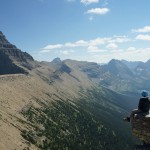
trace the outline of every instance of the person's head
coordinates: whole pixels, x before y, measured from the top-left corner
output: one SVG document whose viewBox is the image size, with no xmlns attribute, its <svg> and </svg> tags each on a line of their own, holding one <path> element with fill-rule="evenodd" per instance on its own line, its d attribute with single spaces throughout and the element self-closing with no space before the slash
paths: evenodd
<svg viewBox="0 0 150 150">
<path fill-rule="evenodd" d="M 148 92 L 145 90 L 144 89 L 141 93 L 142 96 L 144 97 L 148 97 Z"/>
</svg>

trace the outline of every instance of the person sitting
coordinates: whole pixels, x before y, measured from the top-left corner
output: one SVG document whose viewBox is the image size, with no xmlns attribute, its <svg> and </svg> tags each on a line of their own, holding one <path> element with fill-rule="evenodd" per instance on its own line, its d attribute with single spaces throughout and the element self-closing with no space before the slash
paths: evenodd
<svg viewBox="0 0 150 150">
<path fill-rule="evenodd" d="M 132 122 L 132 120 L 137 119 L 143 118 L 145 116 L 149 114 L 150 106 L 150 100 L 148 94 L 149 93 L 145 90 L 144 89 L 141 93 L 142 96 L 139 101 L 138 108 L 139 109 L 136 109 L 132 110 L 132 111 L 129 117 L 123 118 L 123 120 L 128 122 Z"/>
</svg>

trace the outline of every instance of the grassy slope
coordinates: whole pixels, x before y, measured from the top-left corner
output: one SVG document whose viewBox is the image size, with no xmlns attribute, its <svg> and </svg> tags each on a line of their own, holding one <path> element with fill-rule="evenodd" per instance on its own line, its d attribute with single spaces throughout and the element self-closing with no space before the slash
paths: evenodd
<svg viewBox="0 0 150 150">
<path fill-rule="evenodd" d="M 48 149 L 59 150 L 67 150 L 65 149 L 74 150 L 81 150 L 85 149 L 90 150 L 96 150 L 100 149 L 105 150 L 120 150 L 120 149 L 124 150 L 131 149 L 133 142 L 130 134 L 128 134 L 130 128 L 122 122 L 122 117 L 126 114 L 125 106 L 120 107 L 119 104 L 115 104 L 115 93 L 107 93 L 107 97 L 109 98 L 109 96 L 114 97 L 111 99 L 107 99 L 105 96 L 105 90 L 96 88 L 85 91 L 80 91 L 81 97 L 80 99 L 72 101 L 73 100 L 67 99 L 64 101 L 60 96 L 58 100 L 48 105 L 47 106 L 43 104 L 43 108 L 39 109 L 32 107 L 22 114 L 27 118 L 27 119 L 34 127 L 30 130 L 23 130 L 22 135 L 23 137 L 41 149 L 50 150 Z M 117 96 L 120 98 L 123 96 Z"/>
</svg>

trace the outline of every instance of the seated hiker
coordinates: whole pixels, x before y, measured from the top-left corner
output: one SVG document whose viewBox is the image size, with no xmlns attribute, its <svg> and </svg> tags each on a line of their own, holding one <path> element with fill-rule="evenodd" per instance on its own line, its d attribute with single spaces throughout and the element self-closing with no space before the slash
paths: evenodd
<svg viewBox="0 0 150 150">
<path fill-rule="evenodd" d="M 147 115 L 149 114 L 150 106 L 150 100 L 148 94 L 149 93 L 145 90 L 143 90 L 141 94 L 142 96 L 139 101 L 138 108 L 139 109 L 134 109 L 131 113 L 129 117 L 124 118 L 123 120 L 129 122 L 133 120 L 134 119 L 142 118 Z"/>
</svg>

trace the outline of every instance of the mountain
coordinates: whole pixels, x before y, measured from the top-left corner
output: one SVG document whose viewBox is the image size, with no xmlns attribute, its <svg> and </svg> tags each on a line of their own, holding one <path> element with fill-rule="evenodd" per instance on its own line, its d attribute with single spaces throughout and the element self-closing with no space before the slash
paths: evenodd
<svg viewBox="0 0 150 150">
<path fill-rule="evenodd" d="M 137 86 L 136 79 L 133 72 L 123 63 L 121 61 L 113 59 L 109 63 L 104 65 L 100 65 L 96 63 L 92 63 L 86 62 L 81 64 L 83 65 L 80 65 L 80 70 L 87 74 L 88 76 L 93 82 L 105 87 L 106 87 L 114 91 L 124 93 L 129 93 L 131 90 L 133 93 L 137 90 L 136 88 Z M 133 86 L 134 85 L 136 86 Z"/>
<path fill-rule="evenodd" d="M 125 64 L 129 69 L 134 70 L 135 70 L 136 67 L 141 63 L 143 62 L 139 61 L 133 61 L 121 60 L 121 62 Z"/>
<path fill-rule="evenodd" d="M 135 77 L 132 71 L 123 63 L 119 60 L 112 59 L 108 64 L 102 66 L 105 71 L 101 76 L 101 79 L 100 84 L 101 84 L 106 87 L 115 91 L 127 94 L 131 91 L 134 93 L 136 90 L 137 84 L 134 77 Z M 133 86 L 134 85 L 136 86 Z"/>
<path fill-rule="evenodd" d="M 129 76 L 129 78 L 133 76 L 133 73 L 131 71 L 125 64 L 118 60 L 113 59 L 106 65 L 105 69 L 109 71 L 112 75 L 121 77 L 122 78 L 128 78 Z"/>
<path fill-rule="evenodd" d="M 23 52 L 8 42 L 4 35 L 0 31 L 0 41 L 1 45 L 0 50 L 1 63 L 0 72 L 1 72 L 0 79 L 0 133 L 0 149 L 10 150 L 11 149 L 35 150 L 39 149 L 44 150 L 59 150 L 97 149 L 126 150 L 131 148 L 133 144 L 133 139 L 130 133 L 131 128 L 121 120 L 134 106 L 132 102 L 135 97 L 132 97 L 117 93 L 105 87 L 101 86 L 100 79 L 106 73 L 104 68 L 95 63 L 77 61 L 73 60 L 66 60 L 62 61 L 58 58 L 51 62 L 37 62 L 30 55 L 25 52 Z M 2 70 L 7 67 L 11 69 L 5 70 Z M 123 70 L 127 69 L 125 66 Z"/>
</svg>

